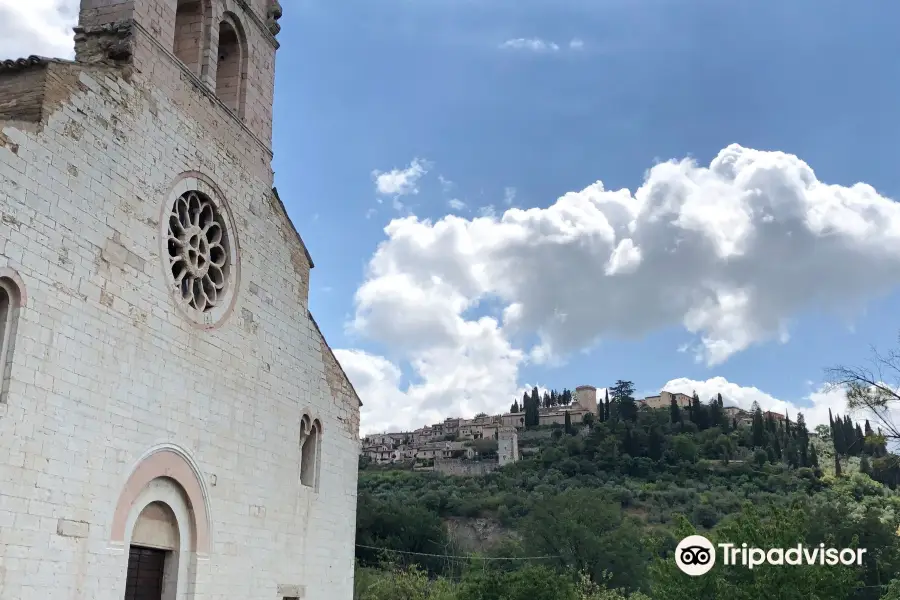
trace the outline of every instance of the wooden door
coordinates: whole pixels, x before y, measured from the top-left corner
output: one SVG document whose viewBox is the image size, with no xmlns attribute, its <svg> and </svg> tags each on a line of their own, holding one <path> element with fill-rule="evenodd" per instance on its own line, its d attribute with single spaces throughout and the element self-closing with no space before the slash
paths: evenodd
<svg viewBox="0 0 900 600">
<path fill-rule="evenodd" d="M 131 546 L 130 551 L 124 600 L 161 600 L 164 568 L 167 551 Z"/>
</svg>

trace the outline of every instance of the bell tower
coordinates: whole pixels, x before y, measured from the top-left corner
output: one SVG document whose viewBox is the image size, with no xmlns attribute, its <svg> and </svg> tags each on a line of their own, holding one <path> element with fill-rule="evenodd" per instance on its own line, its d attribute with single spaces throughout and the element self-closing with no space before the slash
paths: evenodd
<svg viewBox="0 0 900 600">
<path fill-rule="evenodd" d="M 271 148 L 272 114 L 274 96 L 275 56 L 279 44 L 275 36 L 280 30 L 281 4 L 276 0 L 81 0 L 79 23 L 75 30 L 76 62 L 126 65 L 162 90 L 173 89 L 179 81 L 186 80 L 230 112 L 264 147 Z"/>
</svg>

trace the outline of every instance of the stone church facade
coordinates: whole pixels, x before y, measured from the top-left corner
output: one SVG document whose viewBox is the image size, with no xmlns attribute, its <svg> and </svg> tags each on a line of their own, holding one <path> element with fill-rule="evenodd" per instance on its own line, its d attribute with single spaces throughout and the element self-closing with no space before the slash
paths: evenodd
<svg viewBox="0 0 900 600">
<path fill-rule="evenodd" d="M 308 311 L 311 260 L 273 185 L 271 138 L 279 7 L 275 0 L 82 0 L 74 62 L 36 57 L 0 62 L 0 600 L 345 599 L 352 597 L 360 401 Z"/>
</svg>

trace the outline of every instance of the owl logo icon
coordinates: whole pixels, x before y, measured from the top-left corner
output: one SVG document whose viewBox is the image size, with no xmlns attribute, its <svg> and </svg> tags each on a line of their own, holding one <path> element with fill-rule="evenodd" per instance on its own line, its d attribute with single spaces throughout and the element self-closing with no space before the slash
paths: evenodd
<svg viewBox="0 0 900 600">
<path fill-rule="evenodd" d="M 675 550 L 675 560 L 679 569 L 686 574 L 692 576 L 700 576 L 710 571 L 715 564 L 715 549 L 713 545 L 707 538 L 697 535 L 687 537 L 680 541 Z"/>
</svg>

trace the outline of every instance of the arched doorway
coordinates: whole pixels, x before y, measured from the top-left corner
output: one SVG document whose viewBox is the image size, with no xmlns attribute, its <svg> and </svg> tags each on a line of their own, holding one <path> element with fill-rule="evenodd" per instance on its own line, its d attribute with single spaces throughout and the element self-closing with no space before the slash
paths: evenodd
<svg viewBox="0 0 900 600">
<path fill-rule="evenodd" d="M 194 585 L 197 557 L 207 555 L 209 548 L 209 525 L 205 490 L 194 466 L 182 452 L 168 447 L 153 451 L 139 462 L 126 483 L 117 505 L 112 528 L 112 542 L 126 549 L 127 559 L 123 600 L 180 600 L 194 597 Z"/>
<path fill-rule="evenodd" d="M 168 504 L 158 501 L 153 501 L 142 509 L 134 526 L 130 540 L 127 576 L 124 600 L 159 600 L 172 596 L 177 586 L 178 554 L 181 536 L 176 515 Z"/>
</svg>

